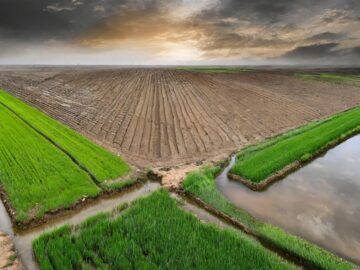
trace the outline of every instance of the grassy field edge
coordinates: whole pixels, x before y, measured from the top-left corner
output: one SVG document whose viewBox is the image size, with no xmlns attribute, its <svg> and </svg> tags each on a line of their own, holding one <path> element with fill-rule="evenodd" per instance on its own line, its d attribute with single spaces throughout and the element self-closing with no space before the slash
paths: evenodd
<svg viewBox="0 0 360 270">
<path fill-rule="evenodd" d="M 351 137 L 360 132 L 360 107 L 356 107 L 336 114 L 325 119 L 319 120 L 291 130 L 284 133 L 245 148 L 238 153 L 236 162 L 228 174 L 229 178 L 236 180 L 242 183 L 253 190 L 261 190 L 265 189 L 272 183 L 278 180 L 316 158 L 320 155 Z M 298 138 L 309 136 L 309 134 L 317 132 L 315 131 L 320 130 L 316 137 L 314 136 L 310 137 L 309 143 L 305 141 L 300 143 Z M 343 119 L 349 121 L 341 123 Z M 291 146 L 291 139 L 295 142 Z M 336 127 L 331 126 L 336 124 Z M 302 146 L 304 148 L 299 150 Z"/>
<path fill-rule="evenodd" d="M 188 66 L 190 67 L 180 67 L 176 68 L 176 70 L 194 72 L 200 73 L 215 74 L 236 74 L 238 73 L 250 71 L 251 70 L 247 68 L 237 67 L 228 67 L 224 66 L 214 67 L 192 66 Z"/>
<path fill-rule="evenodd" d="M 63 215 L 71 214 L 74 211 L 84 208 L 92 202 L 117 195 L 125 194 L 128 192 L 132 192 L 137 189 L 143 186 L 147 180 L 141 176 L 137 176 L 139 177 L 129 179 L 119 183 L 103 186 L 105 185 L 101 185 L 101 188 L 97 194 L 92 196 L 81 197 L 69 205 L 65 206 L 60 206 L 43 212 L 41 216 L 37 216 L 29 219 L 24 220 L 20 220 L 15 216 L 12 213 L 16 212 L 16 210 L 13 206 L 9 198 L 7 193 L 0 187 L 0 199 L 2 200 L 6 210 L 8 213 L 13 224 L 17 226 L 15 227 L 22 230 L 27 230 L 44 224 Z"/>
<path fill-rule="evenodd" d="M 326 73 L 295 73 L 294 75 L 295 77 L 303 80 L 307 80 L 325 82 L 335 84 L 356 85 L 360 85 L 360 75 L 352 74 L 346 74 Z"/>
<path fill-rule="evenodd" d="M 74 227 L 68 225 L 49 233 L 44 234 L 33 242 L 33 250 L 41 269 L 58 269 L 61 265 L 66 269 L 88 269 L 87 265 L 103 269 L 238 269 L 259 269 L 264 267 L 268 269 L 297 269 L 297 267 L 266 249 L 256 241 L 239 231 L 232 229 L 220 228 L 213 224 L 205 224 L 192 214 L 180 208 L 177 201 L 171 197 L 166 190 L 162 189 L 131 203 L 122 214 L 118 216 L 107 213 L 101 213 Z M 120 206 L 120 212 L 124 209 Z"/>
<path fill-rule="evenodd" d="M 270 176 L 266 178 L 259 183 L 255 183 L 239 175 L 229 172 L 228 177 L 233 180 L 240 182 L 246 186 L 254 191 L 262 191 L 268 188 L 273 183 L 282 179 L 291 173 L 299 169 L 338 145 L 347 140 L 355 135 L 360 133 L 360 127 L 359 127 L 352 130 L 345 134 L 341 135 L 341 137 L 337 139 L 330 142 L 312 154 L 303 159 L 294 161 L 280 170 L 275 172 Z"/>
</svg>

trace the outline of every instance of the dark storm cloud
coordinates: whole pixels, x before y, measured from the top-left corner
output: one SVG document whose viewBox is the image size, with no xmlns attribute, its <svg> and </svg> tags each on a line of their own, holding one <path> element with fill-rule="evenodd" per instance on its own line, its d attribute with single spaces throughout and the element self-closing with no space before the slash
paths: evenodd
<svg viewBox="0 0 360 270">
<path fill-rule="evenodd" d="M 82 48 L 96 48 L 98 53 L 107 48 L 113 49 L 130 42 L 144 47 L 150 46 L 161 54 L 173 45 L 191 46 L 198 51 L 199 57 L 204 59 L 235 58 L 288 59 L 294 61 L 302 61 L 302 59 L 337 59 L 353 62 L 351 55 L 357 56 L 360 43 L 360 0 L 324 0 L 320 1 L 304 0 L 222 0 L 201 0 L 197 1 L 173 0 L 168 1 L 162 0 L 0 0 L 0 37 L 1 55 L 8 55 L 20 45 L 26 48 L 26 44 L 42 44 L 47 47 L 48 42 L 60 42 L 64 44 L 74 44 Z"/>
<path fill-rule="evenodd" d="M 65 39 L 72 38 L 83 31 L 99 23 L 113 13 L 114 9 L 120 8 L 125 1 L 118 1 L 114 0 L 110 1 L 80 0 L 0 0 L 0 37 L 2 40 L 7 39 L 24 41 L 22 40 Z"/>
<path fill-rule="evenodd" d="M 227 49 L 227 55 L 237 55 L 246 49 L 250 51 L 256 48 L 263 48 L 263 53 L 256 49 L 256 53 L 271 59 L 302 61 L 304 56 L 308 61 L 322 59 L 327 57 L 335 63 L 337 58 L 341 63 L 353 63 L 358 60 L 356 52 L 360 42 L 360 1 L 350 0 L 325 0 L 321 1 L 299 0 L 284 0 L 270 1 L 262 0 L 254 1 L 248 0 L 242 1 L 229 0 L 221 2 L 217 9 L 202 11 L 202 21 L 213 21 L 219 31 L 213 30 L 211 39 L 205 40 L 202 48 L 212 56 L 215 50 Z M 237 29 L 236 33 L 228 33 L 228 29 Z M 224 27 L 221 21 L 226 21 L 228 25 Z M 340 49 L 341 45 L 346 48 Z"/>
<path fill-rule="evenodd" d="M 347 37 L 346 36 L 344 33 L 343 33 L 323 32 L 312 36 L 307 39 L 307 41 L 314 42 L 328 41 L 332 40 L 333 41 L 341 40 Z"/>
<path fill-rule="evenodd" d="M 294 0 L 296 1 L 279 0 L 275 1 L 261 0 L 254 1 L 250 0 L 239 1 L 235 0 L 225 0 L 220 3 L 218 9 L 214 10 L 209 10 L 203 13 L 204 16 L 214 16 L 215 14 L 220 18 L 234 17 L 254 22 L 258 24 L 272 24 L 280 22 L 283 22 L 284 17 L 294 14 L 298 11 L 302 9 L 314 9 L 318 5 L 315 1 L 305 0 Z"/>
<path fill-rule="evenodd" d="M 339 48 L 339 43 L 329 43 L 325 44 L 319 44 L 299 47 L 293 50 L 286 53 L 278 59 L 280 59 L 291 61 L 304 64 L 310 63 L 327 64 L 353 64 L 357 65 L 360 61 L 360 47 L 346 48 Z"/>
<path fill-rule="evenodd" d="M 356 0 L 324 0 L 320 1 L 306 0 L 277 0 L 273 1 L 263 0 L 244 0 L 240 1 L 236 0 L 226 0 L 221 2 L 219 7 L 216 11 L 209 11 L 208 15 L 215 12 L 221 17 L 229 17 L 233 16 L 238 17 L 253 18 L 259 20 L 259 22 L 277 22 L 286 17 L 290 17 L 295 16 L 300 13 L 304 15 L 307 14 L 312 16 L 322 10 L 339 10 L 323 19 L 330 21 L 330 20 L 335 20 L 344 14 L 340 10 L 349 10 L 355 11 L 360 11 L 360 3 Z"/>
<path fill-rule="evenodd" d="M 71 26 L 67 17 L 61 14 L 51 14 L 45 11 L 48 1 L 12 0 L 0 0 L 0 30 L 1 38 L 22 39 L 32 38 L 33 36 L 40 37 L 48 36 L 50 33 L 54 33 L 54 35 L 58 35 L 64 31 L 69 31 Z"/>
<path fill-rule="evenodd" d="M 351 49 L 353 54 L 359 57 L 360 57 L 360 46 L 356 46 L 358 47 L 355 47 Z"/>
<path fill-rule="evenodd" d="M 283 55 L 284 58 L 289 59 L 299 60 L 300 59 L 310 59 L 328 57 L 331 55 L 336 55 L 339 53 L 338 52 L 334 50 L 338 45 L 337 43 L 330 43 L 326 44 L 320 44 L 305 46 L 299 47 L 291 51 L 290 51 Z"/>
</svg>

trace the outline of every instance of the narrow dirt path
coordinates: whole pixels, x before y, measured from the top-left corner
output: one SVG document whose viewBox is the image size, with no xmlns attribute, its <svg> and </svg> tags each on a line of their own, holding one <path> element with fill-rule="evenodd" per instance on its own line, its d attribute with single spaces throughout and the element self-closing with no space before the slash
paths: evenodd
<svg viewBox="0 0 360 270">
<path fill-rule="evenodd" d="M 24 269 L 22 265 L 22 264 L 17 257 L 14 246 L 12 242 L 12 240 L 8 235 L 1 231 L 0 232 L 0 270 L 20 270 Z"/>
</svg>

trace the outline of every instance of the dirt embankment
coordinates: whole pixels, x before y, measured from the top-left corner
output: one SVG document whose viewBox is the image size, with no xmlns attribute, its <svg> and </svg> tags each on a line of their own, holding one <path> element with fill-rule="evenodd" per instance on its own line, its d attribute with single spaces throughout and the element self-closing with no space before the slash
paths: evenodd
<svg viewBox="0 0 360 270">
<path fill-rule="evenodd" d="M 143 68 L 101 69 L 69 69 L 36 69 L 1 71 L 0 76 L 0 86 L 16 96 L 42 110 L 111 150 L 122 155 L 130 163 L 144 167 L 176 166 L 200 160 L 212 160 L 216 155 L 227 154 L 264 138 L 270 137 L 286 130 L 349 108 L 360 104 L 360 86 L 339 85 L 298 79 L 285 72 L 275 71 L 260 71 L 235 74 L 206 74 L 168 69 Z"/>
<path fill-rule="evenodd" d="M 21 263 L 18 259 L 16 255 L 14 247 L 12 241 L 10 237 L 4 233 L 0 231 L 0 270 L 20 270 L 24 269 Z"/>
</svg>

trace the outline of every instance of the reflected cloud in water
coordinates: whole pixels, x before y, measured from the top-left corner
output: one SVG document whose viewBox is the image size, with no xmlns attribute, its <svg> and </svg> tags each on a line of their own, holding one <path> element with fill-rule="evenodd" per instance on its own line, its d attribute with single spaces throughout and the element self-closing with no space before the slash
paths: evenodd
<svg viewBox="0 0 360 270">
<path fill-rule="evenodd" d="M 355 262 L 360 265 L 360 136 L 355 136 L 329 151 L 324 155 L 285 178 L 275 183 L 263 192 L 254 192 L 237 182 L 229 180 L 224 172 L 217 179 L 218 187 L 229 200 L 239 207 L 247 210 L 255 216 L 275 225 L 279 226 L 294 234 L 302 237 Z"/>
</svg>

